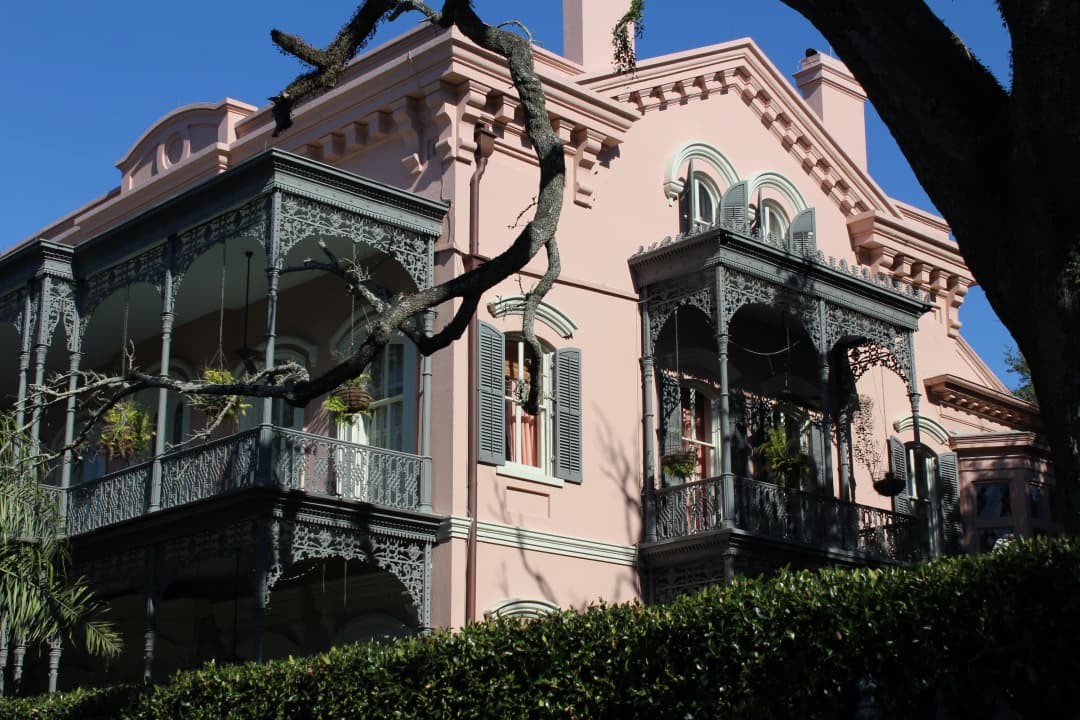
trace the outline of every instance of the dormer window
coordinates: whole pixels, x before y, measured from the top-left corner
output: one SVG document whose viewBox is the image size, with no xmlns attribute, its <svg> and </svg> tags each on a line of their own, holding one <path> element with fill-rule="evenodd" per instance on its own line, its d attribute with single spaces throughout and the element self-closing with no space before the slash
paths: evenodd
<svg viewBox="0 0 1080 720">
<path fill-rule="evenodd" d="M 709 227 L 716 223 L 721 196 L 718 188 L 714 181 L 706 174 L 699 172 L 692 172 L 690 179 L 680 197 L 680 232 L 696 232 Z"/>
<path fill-rule="evenodd" d="M 759 231 L 762 237 L 771 237 L 778 240 L 786 237 L 789 225 L 787 215 L 777 201 L 769 199 L 760 201 L 761 208 L 751 207 L 751 226 L 754 230 Z"/>
</svg>

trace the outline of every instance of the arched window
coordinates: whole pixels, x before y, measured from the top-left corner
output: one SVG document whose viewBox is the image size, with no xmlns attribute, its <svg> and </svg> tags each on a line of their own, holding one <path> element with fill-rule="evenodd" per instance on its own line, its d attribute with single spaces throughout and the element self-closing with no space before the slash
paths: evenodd
<svg viewBox="0 0 1080 720">
<path fill-rule="evenodd" d="M 694 232 L 708 227 L 716 223 L 720 204 L 721 194 L 715 182 L 705 173 L 693 172 L 680 197 L 680 231 L 685 232 Z"/>
<path fill-rule="evenodd" d="M 762 208 L 758 209 L 760 216 L 760 227 L 762 235 L 766 237 L 770 236 L 776 239 L 782 239 L 786 236 L 789 225 L 789 221 L 780 204 L 774 200 L 766 199 L 761 202 Z"/>
</svg>

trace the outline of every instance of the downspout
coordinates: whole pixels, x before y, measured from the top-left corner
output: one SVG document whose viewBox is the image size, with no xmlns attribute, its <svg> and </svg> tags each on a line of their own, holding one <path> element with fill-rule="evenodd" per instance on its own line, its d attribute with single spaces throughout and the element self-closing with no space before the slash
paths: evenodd
<svg viewBox="0 0 1080 720">
<path fill-rule="evenodd" d="M 478 480 L 477 457 L 477 395 L 478 391 L 477 362 L 478 320 L 475 312 L 468 323 L 468 350 L 467 357 L 468 369 L 467 496 L 467 511 L 469 519 L 467 538 L 465 604 L 465 618 L 466 624 L 476 621 L 477 490 Z M 475 155 L 475 168 L 470 180 L 470 216 L 469 220 L 468 253 L 464 260 L 466 273 L 478 267 L 479 240 L 480 182 L 494 148 L 495 134 L 483 124 L 479 122 L 474 129 Z"/>
</svg>

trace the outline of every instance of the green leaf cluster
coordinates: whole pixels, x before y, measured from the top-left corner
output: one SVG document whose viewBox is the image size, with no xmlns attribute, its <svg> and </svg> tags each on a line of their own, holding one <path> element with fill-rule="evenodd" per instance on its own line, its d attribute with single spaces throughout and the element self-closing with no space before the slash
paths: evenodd
<svg viewBox="0 0 1080 720">
<path fill-rule="evenodd" d="M 133 400 L 125 400 L 116 403 L 106 411 L 103 417 L 104 424 L 99 437 L 99 444 L 106 452 L 110 460 L 117 459 L 130 460 L 137 454 L 147 450 L 155 434 L 149 413 Z"/>
<path fill-rule="evenodd" d="M 132 698 L 117 694 L 112 716 L 131 719 L 270 718 L 849 718 L 872 696 L 883 718 L 944 717 L 1060 717 L 1080 706 L 1080 658 L 1075 650 L 1080 639 L 1080 542 L 1071 538 L 1016 543 L 991 555 L 940 560 L 908 568 L 780 572 L 769 580 L 744 579 L 663 605 L 595 605 L 582 612 L 564 611 L 530 621 L 502 619 L 398 642 L 342 646 L 323 655 L 238 666 L 208 666 L 175 675 L 170 682 Z M 87 718 L 75 701 L 53 715 L 29 713 L 32 704 L 0 704 L 0 720 L 18 717 Z"/>
<path fill-rule="evenodd" d="M 242 418 L 251 407 L 250 403 L 246 402 L 243 396 L 237 395 L 220 395 L 194 394 L 190 400 L 191 405 L 201 411 L 208 421 L 216 421 L 219 417 L 236 427 Z M 202 371 L 202 381 L 208 385 L 231 385 L 238 382 L 231 371 L 219 368 L 207 367 Z"/>
</svg>

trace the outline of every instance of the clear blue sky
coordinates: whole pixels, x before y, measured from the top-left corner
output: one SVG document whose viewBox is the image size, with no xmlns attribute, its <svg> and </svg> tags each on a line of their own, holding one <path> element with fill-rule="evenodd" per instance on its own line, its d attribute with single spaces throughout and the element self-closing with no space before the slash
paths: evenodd
<svg viewBox="0 0 1080 720">
<path fill-rule="evenodd" d="M 216 101 L 228 96 L 261 106 L 298 72 L 297 62 L 280 54 L 268 39 L 271 27 L 299 33 L 315 44 L 325 44 L 356 8 L 354 0 L 287 1 L 283 0 L 187 0 L 181 3 L 126 0 L 10 2 L 0 8 L 0 26 L 6 30 L 0 53 L 6 89 L 0 127 L 7 162 L 0 185 L 1 250 L 33 234 L 51 221 L 115 187 L 120 179 L 114 164 L 152 123 L 169 111 L 191 102 Z M 804 19 L 776 0 L 649 0 L 644 35 L 637 48 L 643 58 L 750 35 L 784 73 L 791 76 L 808 46 L 827 51 L 830 46 Z M 992 0 L 931 0 L 933 8 L 1005 84 L 1009 79 L 1008 38 Z M 873 109 L 867 111 L 870 172 L 888 194 L 922 208 L 934 208 Z M 504 1 L 476 0 L 477 10 L 489 23 L 517 18 L 530 27 L 538 44 L 561 52 L 561 0 Z M 980 289 L 971 290 L 961 312 L 964 336 L 1009 385 L 1001 354 L 1013 342 L 987 305 Z M 409 28 L 417 20 L 409 16 L 381 29 L 377 43 Z"/>
</svg>

